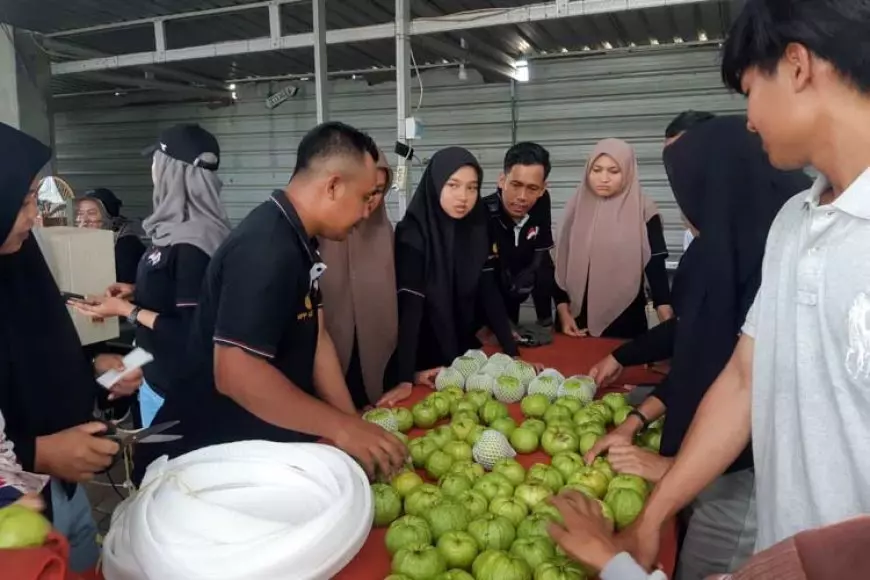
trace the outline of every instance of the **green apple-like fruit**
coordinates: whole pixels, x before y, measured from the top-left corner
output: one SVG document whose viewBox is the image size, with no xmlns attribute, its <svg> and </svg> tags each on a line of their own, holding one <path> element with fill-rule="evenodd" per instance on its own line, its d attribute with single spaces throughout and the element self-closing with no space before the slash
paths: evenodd
<svg viewBox="0 0 870 580">
<path fill-rule="evenodd" d="M 586 466 L 582 457 L 578 453 L 572 452 L 563 452 L 557 454 L 552 457 L 551 464 L 554 468 L 558 470 L 566 480 L 574 473 L 581 468 Z"/>
<path fill-rule="evenodd" d="M 465 475 L 457 473 L 448 473 L 440 479 L 439 484 L 443 494 L 447 497 L 453 498 L 458 496 L 464 492 L 472 489 L 473 483 L 471 479 Z"/>
<path fill-rule="evenodd" d="M 512 486 L 516 486 L 525 481 L 526 472 L 524 467 L 516 460 L 511 458 L 505 458 L 497 461 L 493 467 L 492 472 L 500 475 L 509 481 Z"/>
<path fill-rule="evenodd" d="M 464 390 L 456 386 L 450 386 L 438 391 L 442 394 L 447 396 L 450 400 L 451 404 L 457 401 L 462 399 L 464 396 Z"/>
<path fill-rule="evenodd" d="M 497 473 L 488 473 L 478 479 L 474 484 L 473 489 L 481 494 L 490 502 L 497 497 L 511 497 L 513 493 L 513 487 L 507 478 Z"/>
<path fill-rule="evenodd" d="M 537 434 L 539 438 L 547 428 L 547 424 L 541 419 L 529 418 L 531 419 L 527 419 L 521 423 L 520 427 L 529 429 L 533 430 Z"/>
<path fill-rule="evenodd" d="M 615 409 L 613 415 L 613 422 L 615 426 L 619 426 L 623 424 L 627 419 L 630 413 L 633 409 L 628 406 L 617 409 Z"/>
<path fill-rule="evenodd" d="M 454 458 L 450 455 L 442 450 L 435 450 L 429 457 L 426 462 L 426 472 L 434 479 L 438 479 L 447 473 L 454 462 Z"/>
<path fill-rule="evenodd" d="M 506 405 L 498 401 L 492 400 L 488 400 L 480 407 L 479 414 L 481 420 L 487 425 L 491 425 L 495 420 L 509 416 L 509 412 Z"/>
<path fill-rule="evenodd" d="M 539 436 L 534 430 L 520 427 L 513 431 L 509 437 L 509 441 L 514 449 L 520 453 L 531 453 L 537 450 L 539 443 Z"/>
<path fill-rule="evenodd" d="M 390 554 L 394 554 L 400 549 L 409 547 L 418 544 L 429 545 L 432 541 L 432 536 L 427 522 L 420 516 L 406 515 L 401 517 L 392 523 L 387 531 L 385 539 L 386 546 Z"/>
<path fill-rule="evenodd" d="M 470 520 L 476 519 L 488 512 L 488 501 L 483 495 L 478 492 L 473 490 L 469 490 L 458 495 L 454 500 L 465 508 L 467 514 Z"/>
<path fill-rule="evenodd" d="M 514 556 L 525 561 L 533 571 L 539 566 L 539 565 L 552 559 L 555 557 L 555 550 L 552 543 L 542 538 L 522 538 L 514 541 L 509 552 Z"/>
<path fill-rule="evenodd" d="M 508 550 L 516 537 L 516 532 L 514 526 L 507 518 L 490 513 L 488 513 L 476 519 L 469 523 L 467 531 L 478 541 L 478 547 L 482 550 Z"/>
<path fill-rule="evenodd" d="M 489 512 L 507 518 L 515 527 L 521 523 L 524 518 L 528 515 L 528 506 L 522 501 L 513 497 L 509 498 L 499 497 L 492 500 L 489 506 Z"/>
<path fill-rule="evenodd" d="M 492 394 L 484 391 L 473 391 L 466 394 L 465 399 L 466 400 L 474 404 L 478 411 L 487 401 L 492 400 Z"/>
<path fill-rule="evenodd" d="M 25 549 L 43 546 L 51 529 L 51 523 L 39 512 L 24 505 L 18 504 L 12 504 L 0 509 L 0 552 L 4 549 Z M 0 574 L 5 578 L 7 574 Z M 11 560 L 15 561 L 14 555 Z"/>
<path fill-rule="evenodd" d="M 508 438 L 517 427 L 515 420 L 510 417 L 503 417 L 495 420 L 490 423 L 490 428 L 500 432 Z"/>
<path fill-rule="evenodd" d="M 429 401 L 434 405 L 438 412 L 439 418 L 449 417 L 450 407 L 452 400 L 451 396 L 441 392 L 436 392 L 429 395 L 424 401 Z"/>
<path fill-rule="evenodd" d="M 414 425 L 414 419 L 413 414 L 410 409 L 403 407 L 397 407 L 393 409 L 393 413 L 396 419 L 399 432 L 406 433 L 412 429 Z"/>
<path fill-rule="evenodd" d="M 559 471 L 550 465 L 539 463 L 534 465 L 528 470 L 526 478 L 526 483 L 543 485 L 549 488 L 553 493 L 557 493 L 561 489 L 565 482 L 564 478 Z"/>
<path fill-rule="evenodd" d="M 452 531 L 444 534 L 437 540 L 437 548 L 446 561 L 449 568 L 461 569 L 466 570 L 470 569 L 474 560 L 478 554 L 478 547 L 476 539 L 465 531 Z"/>
<path fill-rule="evenodd" d="M 454 462 L 461 461 L 470 461 L 472 458 L 472 447 L 466 441 L 448 441 L 442 448 L 442 451 L 453 457 Z"/>
<path fill-rule="evenodd" d="M 450 428 L 452 429 L 454 437 L 459 440 L 465 441 L 471 432 L 477 424 L 476 420 L 474 420 L 469 416 L 461 415 L 463 416 L 454 417 L 450 424 Z M 473 415 L 476 419 L 477 415 Z"/>
<path fill-rule="evenodd" d="M 475 580 L 473 576 L 468 572 L 464 570 L 460 569 L 452 569 L 445 572 L 438 576 L 435 580 Z"/>
<path fill-rule="evenodd" d="M 585 431 L 578 437 L 578 449 L 580 453 L 585 455 L 595 444 L 601 436 L 598 432 L 589 431 Z"/>
<path fill-rule="evenodd" d="M 552 456 L 559 453 L 571 451 L 576 452 L 579 446 L 579 441 L 577 435 L 570 429 L 559 427 L 548 427 L 541 438 L 541 446 L 548 455 Z"/>
<path fill-rule="evenodd" d="M 518 538 L 541 538 L 550 541 L 548 529 L 551 521 L 547 515 L 540 513 L 533 513 L 524 519 L 518 527 L 516 532 Z"/>
<path fill-rule="evenodd" d="M 532 571 L 526 562 L 522 559 L 504 552 L 496 552 L 494 556 L 482 559 L 483 554 L 476 559 L 473 568 L 473 572 L 476 580 L 532 580 Z M 477 560 L 482 560 L 481 564 Z"/>
<path fill-rule="evenodd" d="M 582 485 L 590 489 L 594 493 L 596 498 L 602 498 L 607 491 L 609 482 L 607 478 L 604 474 L 592 467 L 582 467 L 569 477 L 567 483 L 574 485 L 577 484 Z"/>
<path fill-rule="evenodd" d="M 418 486 L 424 483 L 423 479 L 415 471 L 405 470 L 394 477 L 391 482 L 392 487 L 397 491 L 401 498 L 405 498 Z"/>
<path fill-rule="evenodd" d="M 532 513 L 545 515 L 554 522 L 563 523 L 564 521 L 562 516 L 558 509 L 549 503 L 547 502 L 541 502 L 532 507 Z"/>
<path fill-rule="evenodd" d="M 607 432 L 606 427 L 600 423 L 586 423 L 576 428 L 576 431 L 579 437 L 586 433 L 593 433 L 599 436 L 604 436 Z"/>
<path fill-rule="evenodd" d="M 440 552 L 433 546 L 426 546 L 418 545 L 410 548 L 404 548 L 396 552 L 392 560 L 392 572 L 405 575 L 414 580 L 433 580 L 447 570 L 446 562 Z"/>
<path fill-rule="evenodd" d="M 433 452 L 439 448 L 435 441 L 427 437 L 420 437 L 412 440 L 408 445 L 411 458 L 415 467 L 420 468 L 425 467 L 426 462 Z"/>
<path fill-rule="evenodd" d="M 406 514 L 422 517 L 436 504 L 443 500 L 441 489 L 431 484 L 425 483 L 416 487 L 405 499 L 404 506 Z"/>
<path fill-rule="evenodd" d="M 610 407 L 613 412 L 619 409 L 624 408 L 629 406 L 626 396 L 621 393 L 606 393 L 601 399 L 601 401 Z"/>
<path fill-rule="evenodd" d="M 473 402 L 463 398 L 462 399 L 458 399 L 452 402 L 451 407 L 451 416 L 455 416 L 458 412 L 466 412 L 477 413 L 478 407 Z"/>
<path fill-rule="evenodd" d="M 542 418 L 550 405 L 549 397 L 543 394 L 535 394 L 524 397 L 521 402 L 521 411 L 525 417 L 534 418 Z"/>
<path fill-rule="evenodd" d="M 452 428 L 448 425 L 441 425 L 430 430 L 426 435 L 437 444 L 439 448 L 443 448 L 447 442 L 454 441 L 454 436 Z"/>
<path fill-rule="evenodd" d="M 415 404 L 411 409 L 415 425 L 419 428 L 430 428 L 439 420 L 439 413 L 434 404 L 425 401 Z"/>
<path fill-rule="evenodd" d="M 467 528 L 469 521 L 467 513 L 461 504 L 446 499 L 433 506 L 425 516 L 434 537 L 436 541 L 442 537 L 445 533 L 452 531 L 463 531 Z"/>
<path fill-rule="evenodd" d="M 572 413 L 570 409 L 564 406 L 557 404 L 553 404 L 548 408 L 544 414 L 543 419 L 549 426 L 554 419 L 571 419 Z"/>
<path fill-rule="evenodd" d="M 471 430 L 466 438 L 466 442 L 473 446 L 475 444 L 476 444 L 486 429 L 483 425 L 475 425 Z"/>
<path fill-rule="evenodd" d="M 451 474 L 459 474 L 464 475 L 470 479 L 473 482 L 485 473 L 484 467 L 472 461 L 456 461 L 451 467 L 448 473 Z"/>
<path fill-rule="evenodd" d="M 397 519 L 401 515 L 402 509 L 402 498 L 394 488 L 389 485 L 381 483 L 375 483 L 371 485 L 374 502 L 374 525 L 377 527 L 383 527 L 387 526 Z"/>
<path fill-rule="evenodd" d="M 557 400 L 555 404 L 566 407 L 570 410 L 572 414 L 575 413 L 582 408 L 583 404 L 579 399 L 572 397 L 562 397 Z"/>
<path fill-rule="evenodd" d="M 514 497 L 524 502 L 529 509 L 533 509 L 545 502 L 549 498 L 553 496 L 553 491 L 547 486 L 537 483 L 524 483 L 517 486 L 514 492 Z"/>
</svg>

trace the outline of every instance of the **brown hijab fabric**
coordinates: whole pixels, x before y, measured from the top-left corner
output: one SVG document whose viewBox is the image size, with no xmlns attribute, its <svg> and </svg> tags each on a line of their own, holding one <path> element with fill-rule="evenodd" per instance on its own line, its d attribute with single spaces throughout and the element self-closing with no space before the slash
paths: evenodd
<svg viewBox="0 0 870 580">
<path fill-rule="evenodd" d="M 802 532 L 777 544 L 753 557 L 739 571 L 729 575 L 711 577 L 707 580 L 862 580 L 870 578 L 870 516 L 860 516 L 840 523 Z"/>
<path fill-rule="evenodd" d="M 389 220 L 384 201 L 369 218 L 357 226 L 343 242 L 320 239 L 320 252 L 327 269 L 320 281 L 323 298 L 326 327 L 333 341 L 344 372 L 347 373 L 356 337 L 363 379 L 369 400 L 374 403 L 383 395 L 383 374 L 396 345 L 398 329 L 398 313 L 395 274 L 393 228 Z M 386 189 L 391 186 L 393 175 L 385 154 L 381 150 L 377 167 L 387 172 Z"/>
<path fill-rule="evenodd" d="M 651 255 L 645 222 L 658 213 L 656 206 L 643 192 L 639 182 L 637 162 L 633 148 L 626 142 L 616 139 L 605 139 L 597 144 L 587 162 L 583 182 L 566 206 L 555 249 L 555 272 L 557 284 L 570 296 L 572 316 L 576 317 L 580 314 L 584 299 L 587 298 L 588 333 L 597 337 L 636 299 L 643 280 L 644 269 Z M 596 195 L 589 184 L 589 174 L 594 163 L 601 155 L 607 155 L 614 159 L 623 171 L 624 188 L 622 192 L 607 198 Z"/>
</svg>

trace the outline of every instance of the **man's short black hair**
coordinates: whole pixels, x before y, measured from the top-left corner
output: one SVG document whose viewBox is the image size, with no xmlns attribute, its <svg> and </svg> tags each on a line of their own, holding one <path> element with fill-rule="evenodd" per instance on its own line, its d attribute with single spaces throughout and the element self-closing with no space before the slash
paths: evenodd
<svg viewBox="0 0 870 580">
<path fill-rule="evenodd" d="M 504 170 L 505 174 L 509 173 L 512 168 L 516 165 L 523 165 L 527 166 L 540 165 L 544 167 L 544 180 L 548 177 L 551 170 L 551 166 L 549 152 L 537 143 L 529 142 L 520 142 L 508 149 L 504 159 Z"/>
<path fill-rule="evenodd" d="M 870 32 L 870 4 L 865 0 L 748 0 L 742 11 L 733 24 L 723 47 L 721 72 L 724 83 L 736 92 L 742 93 L 741 79 L 746 70 L 755 67 L 765 74 L 773 74 L 789 43 L 801 44 L 818 57 L 827 61 L 847 80 L 851 82 L 863 93 L 870 93 L 870 44 L 865 40 Z"/>
<path fill-rule="evenodd" d="M 295 175 L 310 168 L 314 161 L 332 156 L 345 155 L 356 156 L 361 159 L 368 152 L 377 163 L 379 157 L 378 148 L 372 138 L 365 133 L 344 123 L 338 122 L 326 122 L 315 127 L 305 135 L 298 146 L 296 164 L 293 174 Z"/>
<path fill-rule="evenodd" d="M 669 139 L 673 138 L 698 125 L 716 117 L 712 112 L 688 110 L 679 114 L 670 122 L 665 131 L 665 137 Z"/>
</svg>

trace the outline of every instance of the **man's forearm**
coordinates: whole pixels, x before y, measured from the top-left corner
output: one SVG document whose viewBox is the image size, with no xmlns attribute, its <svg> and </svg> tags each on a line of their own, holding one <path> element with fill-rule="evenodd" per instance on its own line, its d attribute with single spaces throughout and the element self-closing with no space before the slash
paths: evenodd
<svg viewBox="0 0 870 580">
<path fill-rule="evenodd" d="M 236 347 L 215 345 L 215 360 L 214 367 L 216 386 L 219 392 L 230 398 L 245 409 L 262 420 L 278 427 L 334 440 L 343 429 L 347 421 L 354 419 L 330 405 L 302 391 L 268 362 Z"/>
<path fill-rule="evenodd" d="M 335 346 L 325 327 L 321 317 L 321 323 L 314 365 L 314 383 L 316 391 L 322 400 L 344 413 L 356 414 L 356 409 L 348 389 Z"/>
<path fill-rule="evenodd" d="M 659 525 L 674 515 L 728 468 L 748 444 L 751 430 L 751 372 L 754 341 L 745 335 L 740 340 L 732 358 L 704 397 L 672 467 L 653 493 L 642 518 L 646 524 Z"/>
</svg>

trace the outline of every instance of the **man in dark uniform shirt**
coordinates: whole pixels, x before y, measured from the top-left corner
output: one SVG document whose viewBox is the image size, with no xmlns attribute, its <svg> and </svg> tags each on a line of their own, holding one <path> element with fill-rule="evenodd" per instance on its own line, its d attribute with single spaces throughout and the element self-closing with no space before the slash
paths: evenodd
<svg viewBox="0 0 870 580">
<path fill-rule="evenodd" d="M 550 254 L 553 244 L 551 217 L 551 200 L 546 188 L 551 166 L 548 151 L 536 143 L 522 142 L 511 147 L 506 153 L 503 172 L 499 178 L 499 190 L 484 199 L 490 219 L 490 230 L 493 241 L 498 247 L 501 261 L 500 286 L 509 316 L 514 324 L 518 324 L 520 305 L 532 295 L 539 325 L 552 326 L 552 296 L 554 281 L 554 268 Z"/>
<path fill-rule="evenodd" d="M 213 257 L 207 271 L 195 318 L 189 352 L 194 362 L 182 389 L 171 392 L 154 422 L 178 419 L 182 439 L 167 445 L 155 445 L 137 466 L 138 477 L 149 461 L 165 453 L 173 457 L 208 445 L 247 440 L 298 442 L 327 438 L 361 462 L 368 472 L 393 473 L 402 467 L 408 451 L 395 436 L 357 416 L 332 342 L 323 323 L 318 280 L 327 267 L 320 260 L 314 239 L 319 236 L 335 240 L 343 240 L 354 226 L 368 215 L 371 200 L 376 191 L 378 150 L 370 137 L 342 123 L 325 123 L 308 132 L 299 145 L 295 170 L 289 184 L 251 212 L 238 226 Z"/>
</svg>

